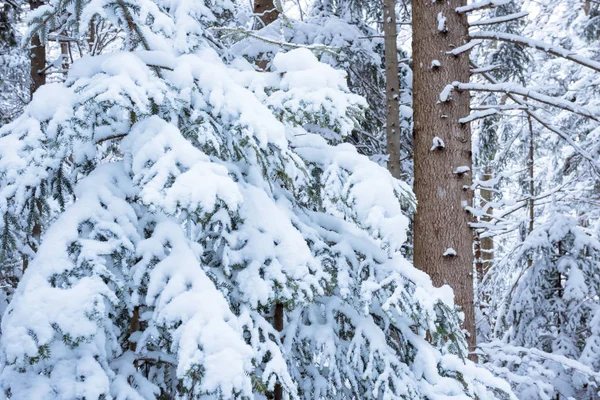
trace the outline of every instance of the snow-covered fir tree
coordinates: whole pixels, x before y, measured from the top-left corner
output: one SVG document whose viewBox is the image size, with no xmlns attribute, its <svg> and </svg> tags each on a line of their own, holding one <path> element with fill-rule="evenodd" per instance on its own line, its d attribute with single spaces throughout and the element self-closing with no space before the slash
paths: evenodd
<svg viewBox="0 0 600 400">
<path fill-rule="evenodd" d="M 0 3 L 0 126 L 10 121 L 20 114 L 23 108 L 29 100 L 29 90 L 27 73 L 29 64 L 26 51 L 20 45 L 20 36 L 17 28 L 20 21 L 21 10 L 19 1 L 13 1 Z"/>
<path fill-rule="evenodd" d="M 507 41 L 531 48 L 529 68 L 522 75 L 519 84 L 528 87 L 533 96 L 514 94 L 515 85 L 500 84 L 511 76 L 498 76 L 493 84 L 503 87 L 497 107 L 504 121 L 496 121 L 496 126 L 504 126 L 508 134 L 495 136 L 505 170 L 498 173 L 492 183 L 502 182 L 492 208 L 497 208 L 488 227 L 497 238 L 496 259 L 484 285 L 491 290 L 490 319 L 492 323 L 488 336 L 496 341 L 481 345 L 486 365 L 493 371 L 509 380 L 520 399 L 598 399 L 598 365 L 594 357 L 597 340 L 598 275 L 598 212 L 597 203 L 598 167 L 597 114 L 598 46 L 588 35 L 594 20 L 592 3 L 579 1 L 526 2 L 522 8 L 530 12 L 519 33 L 505 29 Z M 513 63 L 509 57 L 499 68 L 508 74 Z M 585 65 L 568 60 L 569 54 L 577 54 Z M 533 97 L 536 92 L 545 97 L 543 103 Z"/>
<path fill-rule="evenodd" d="M 19 118 L 0 129 L 0 200 L 2 247 L 31 257 L 2 321 L 0 386 L 9 399 L 132 399 L 265 398 L 280 384 L 287 399 L 514 398 L 508 385 L 466 359 L 464 338 L 449 288 L 434 288 L 428 276 L 414 268 L 400 252 L 407 237 L 408 219 L 402 210 L 415 206 L 410 189 L 344 141 L 359 124 L 367 102 L 349 91 L 344 73 L 320 62 L 306 47 L 274 55 L 270 72 L 257 71 L 249 61 L 232 56 L 217 36 L 236 10 L 230 1 L 108 0 L 51 0 L 31 17 L 33 33 L 43 36 L 59 20 L 84 39 L 91 22 L 110 25 L 122 34 L 122 48 L 96 57 L 85 56 L 71 66 L 66 82 L 42 86 Z M 272 326 L 275 303 L 284 305 L 283 331 Z M 31 232 L 37 222 L 42 232 Z"/>
<path fill-rule="evenodd" d="M 233 46 L 233 51 L 255 62 L 269 62 L 277 52 L 285 51 L 291 46 L 308 46 L 314 50 L 320 61 L 347 72 L 347 80 L 350 91 L 364 97 L 369 107 L 351 134 L 346 137 L 345 141 L 353 144 L 363 154 L 384 165 L 386 157 L 385 117 L 385 75 L 383 63 L 384 52 L 381 32 L 374 27 L 380 27 L 383 18 L 380 4 L 369 2 L 317 0 L 313 2 L 302 21 L 286 17 L 255 32 L 248 38 L 250 31 L 238 27 L 230 30 L 240 42 Z M 398 57 L 400 61 L 398 65 L 401 82 L 400 91 L 403 167 L 408 180 L 412 169 L 411 153 L 411 89 L 412 77 L 407 53 L 399 48 Z"/>
</svg>

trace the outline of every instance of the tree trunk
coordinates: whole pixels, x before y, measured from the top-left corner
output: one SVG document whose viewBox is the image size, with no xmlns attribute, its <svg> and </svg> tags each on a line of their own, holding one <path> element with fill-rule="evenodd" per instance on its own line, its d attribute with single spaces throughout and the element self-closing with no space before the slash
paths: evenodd
<svg viewBox="0 0 600 400">
<path fill-rule="evenodd" d="M 135 306 L 130 320 L 129 333 L 129 337 L 140 330 L 140 313 L 139 306 Z M 130 341 L 129 344 L 129 350 L 135 353 L 137 347 L 137 343 Z M 134 362 L 134 366 L 137 371 L 139 364 L 137 359 Z"/>
<path fill-rule="evenodd" d="M 273 327 L 279 332 L 283 331 L 284 325 L 284 308 L 282 303 L 278 303 L 275 305 Z M 282 387 L 280 383 L 276 383 L 274 390 L 273 397 L 274 400 L 283 400 L 283 392 Z"/>
<path fill-rule="evenodd" d="M 492 237 L 488 236 L 481 238 L 481 269 L 478 273 L 479 282 L 481 282 L 493 264 L 494 256 L 494 242 Z M 485 204 L 489 204 L 492 200 L 492 192 L 488 187 L 480 189 L 481 197 Z M 491 169 L 489 165 L 484 166 L 483 180 L 486 181 L 491 180 L 493 177 Z M 482 216 L 482 222 L 490 222 L 491 218 L 488 216 Z M 490 216 L 493 212 L 493 208 L 489 207 L 485 209 Z"/>
<path fill-rule="evenodd" d="M 70 43 L 65 39 L 69 36 L 66 30 L 61 33 L 60 37 L 61 36 L 65 36 L 60 38 L 60 44 L 62 63 L 61 68 L 62 72 L 66 80 L 68 74 L 68 70 L 70 65 Z"/>
<path fill-rule="evenodd" d="M 260 29 L 274 22 L 279 16 L 279 11 L 276 6 L 275 2 L 279 0 L 254 0 L 254 13 L 258 18 L 259 23 L 255 23 L 254 29 Z M 273 319 L 273 326 L 279 333 L 284 329 L 284 308 L 282 303 L 276 303 L 274 308 Z M 278 381 L 275 385 L 271 398 L 274 400 L 283 400 L 283 389 L 280 383 Z M 268 60 L 260 60 L 256 62 L 257 67 L 262 71 L 268 71 Z"/>
<path fill-rule="evenodd" d="M 45 47 L 41 42 L 39 37 L 36 33 L 32 38 L 31 44 L 30 57 L 31 62 L 30 67 L 30 75 L 31 79 L 30 86 L 30 96 L 32 97 L 34 92 L 41 86 L 46 83 L 45 69 L 46 65 L 46 52 Z M 34 10 L 43 5 L 43 1 L 35 0 L 29 0 L 30 10 Z"/>
<path fill-rule="evenodd" d="M 93 18 L 92 18 L 89 23 L 89 35 L 87 39 L 88 45 L 89 55 L 93 56 L 97 55 L 95 54 L 96 32 L 96 25 Z"/>
<path fill-rule="evenodd" d="M 534 226 L 534 197 L 535 193 L 534 176 L 534 146 L 533 129 L 531 116 L 528 116 L 529 138 L 529 151 L 527 163 L 528 167 L 529 193 L 529 200 L 528 204 L 529 212 L 529 219 L 528 234 L 532 233 Z M 528 258 L 528 267 L 531 267 L 533 262 L 531 255 Z"/>
<path fill-rule="evenodd" d="M 584 4 L 583 9 L 585 13 L 586 16 L 588 16 L 590 11 L 591 5 L 591 0 L 584 0 Z"/>
<path fill-rule="evenodd" d="M 275 2 L 276 0 L 254 0 L 254 9 L 253 11 L 256 17 L 258 17 L 257 23 L 255 23 L 254 29 L 260 29 L 270 24 L 276 20 L 279 16 L 279 11 L 276 6 Z"/>
<path fill-rule="evenodd" d="M 398 69 L 397 46 L 397 37 L 395 7 L 395 0 L 383 0 L 384 24 L 383 22 L 385 54 L 386 92 L 386 132 L 387 150 L 389 158 L 387 165 L 389 172 L 396 178 L 400 178 L 401 169 L 400 156 L 400 131 L 399 108 L 399 84 Z"/>
<path fill-rule="evenodd" d="M 257 30 L 262 28 L 270 24 L 276 20 L 279 16 L 279 11 L 276 6 L 275 2 L 279 0 L 254 0 L 254 8 L 253 12 L 257 18 L 255 21 L 253 29 Z M 263 53 L 260 53 L 258 59 L 256 62 L 257 67 L 262 71 L 267 71 L 269 62 L 268 60 L 261 59 Z"/>
<path fill-rule="evenodd" d="M 473 275 L 473 236 L 469 225 L 470 215 L 463 207 L 472 205 L 473 191 L 465 188 L 471 185 L 471 134 L 469 125 L 458 123 L 459 119 L 469 114 L 469 92 L 453 92 L 449 101 L 442 102 L 439 95 L 447 85 L 455 81 L 469 82 L 469 57 L 467 52 L 454 56 L 445 53 L 463 44 L 467 41 L 468 28 L 466 15 L 457 13 L 455 9 L 466 4 L 466 0 L 447 0 L 443 1 L 413 1 L 413 79 L 415 190 L 418 203 L 415 219 L 414 258 L 415 266 L 429 274 L 435 285 L 449 284 L 454 290 L 456 304 L 460 306 L 465 316 L 463 327 L 469 334 L 468 340 L 469 350 L 474 351 L 475 341 Z M 445 145 L 432 149 L 435 136 L 441 138 Z M 462 170 L 469 168 L 467 173 L 454 173 Z"/>
</svg>

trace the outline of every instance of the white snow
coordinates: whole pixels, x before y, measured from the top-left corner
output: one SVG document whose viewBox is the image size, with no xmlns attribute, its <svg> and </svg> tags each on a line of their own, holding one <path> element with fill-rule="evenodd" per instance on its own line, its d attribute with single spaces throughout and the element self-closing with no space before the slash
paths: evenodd
<svg viewBox="0 0 600 400">
<path fill-rule="evenodd" d="M 457 253 L 455 249 L 451 248 L 448 248 L 444 251 L 443 256 L 446 257 L 452 257 L 457 256 Z"/>
<path fill-rule="evenodd" d="M 430 150 L 431 151 L 433 151 L 437 149 L 441 150 L 445 148 L 445 144 L 443 140 L 440 138 L 436 136 L 435 136 L 432 141 L 432 146 Z"/>
<path fill-rule="evenodd" d="M 446 102 L 450 100 L 451 99 L 451 95 L 454 88 L 454 85 L 452 84 L 447 84 L 442 91 L 439 96 L 440 101 L 442 102 Z"/>
<path fill-rule="evenodd" d="M 437 28 L 438 32 L 443 32 L 447 31 L 446 22 L 447 18 L 444 16 L 442 12 L 439 12 L 437 16 Z"/>
</svg>

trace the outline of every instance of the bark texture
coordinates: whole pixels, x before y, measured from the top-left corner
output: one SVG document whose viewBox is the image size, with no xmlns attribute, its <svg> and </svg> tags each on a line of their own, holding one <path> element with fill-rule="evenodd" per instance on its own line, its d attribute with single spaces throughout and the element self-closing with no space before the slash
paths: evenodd
<svg viewBox="0 0 600 400">
<path fill-rule="evenodd" d="M 253 10 L 254 14 L 258 17 L 258 22 L 253 29 L 260 29 L 270 24 L 276 20 L 279 16 L 279 11 L 276 6 L 275 1 L 277 0 L 255 0 Z"/>
<path fill-rule="evenodd" d="M 414 258 L 415 266 L 429 274 L 435 285 L 449 284 L 454 290 L 456 304 L 460 306 L 465 314 L 464 327 L 469 333 L 468 343 L 470 351 L 474 350 L 475 340 L 473 274 L 473 237 L 469 224 L 471 217 L 464 207 L 472 204 L 473 192 L 463 188 L 471 185 L 471 132 L 468 124 L 460 124 L 457 120 L 469 114 L 469 92 L 453 92 L 449 101 L 442 102 L 439 95 L 447 85 L 455 81 L 469 82 L 469 57 L 467 52 L 454 57 L 445 53 L 466 43 L 468 34 L 467 15 L 457 13 L 455 9 L 466 4 L 467 0 L 423 1 L 413 2 L 413 51 L 414 163 L 415 177 L 414 188 L 418 203 L 415 219 Z M 436 135 L 444 141 L 445 147 L 431 150 Z M 454 173 L 458 167 L 469 167 L 469 173 Z M 449 247 L 455 250 L 456 256 L 443 255 Z"/>
<path fill-rule="evenodd" d="M 395 0 L 383 0 L 384 24 L 383 23 L 384 37 L 385 65 L 386 81 L 386 132 L 387 150 L 389 157 L 387 165 L 389 172 L 396 178 L 400 178 L 401 171 L 400 154 L 400 131 L 399 108 L 399 84 L 398 69 L 397 46 L 397 36 L 395 6 Z"/>
<path fill-rule="evenodd" d="M 30 96 L 32 97 L 34 92 L 41 86 L 46 83 L 45 66 L 46 68 L 46 56 L 45 45 L 42 44 L 38 35 L 37 34 L 33 36 L 31 43 L 30 58 L 31 62 L 30 73 L 31 80 L 30 85 Z M 34 10 L 43 5 L 43 1 L 33 0 L 29 0 L 30 10 Z"/>
</svg>

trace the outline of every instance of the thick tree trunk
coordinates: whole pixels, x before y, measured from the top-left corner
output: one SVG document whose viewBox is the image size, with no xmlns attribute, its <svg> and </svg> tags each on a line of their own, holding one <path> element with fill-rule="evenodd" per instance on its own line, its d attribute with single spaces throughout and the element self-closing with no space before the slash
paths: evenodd
<svg viewBox="0 0 600 400">
<path fill-rule="evenodd" d="M 383 0 L 384 23 L 383 25 L 384 33 L 386 88 L 386 130 L 387 150 L 389 157 L 387 165 L 390 172 L 395 178 L 400 178 L 401 169 L 400 156 L 400 132 L 399 109 L 399 83 L 398 70 L 397 47 L 397 37 L 395 7 L 395 0 Z"/>
<path fill-rule="evenodd" d="M 33 96 L 33 94 L 38 88 L 46 83 L 45 69 L 46 65 L 46 55 L 45 46 L 42 45 L 38 35 L 37 34 L 33 36 L 31 43 L 30 58 L 31 62 L 30 71 L 31 82 L 30 83 L 30 96 Z M 34 10 L 43 5 L 43 1 L 35 0 L 29 0 L 30 10 Z"/>
<path fill-rule="evenodd" d="M 415 177 L 414 188 L 418 203 L 415 219 L 414 260 L 416 267 L 428 273 L 436 285 L 449 284 L 454 290 L 456 304 L 462 308 L 465 318 L 463 327 L 469 334 L 468 342 L 470 351 L 474 350 L 475 340 L 473 274 L 473 238 L 469 224 L 470 216 L 464 207 L 472 204 L 473 192 L 464 188 L 471 185 L 471 134 L 469 125 L 458 123 L 459 119 L 469 114 L 469 92 L 453 92 L 449 101 L 441 101 L 440 94 L 447 85 L 455 81 L 469 82 L 469 57 L 467 52 L 454 57 L 445 53 L 466 43 L 468 31 L 467 18 L 464 14 L 458 14 L 455 9 L 466 4 L 466 0 L 422 1 L 413 2 L 413 69 L 414 145 Z M 435 136 L 443 139 L 444 146 L 433 149 Z"/>
</svg>

